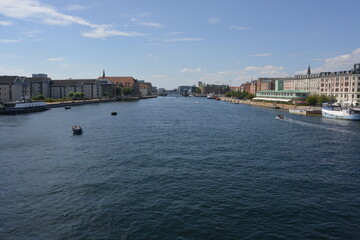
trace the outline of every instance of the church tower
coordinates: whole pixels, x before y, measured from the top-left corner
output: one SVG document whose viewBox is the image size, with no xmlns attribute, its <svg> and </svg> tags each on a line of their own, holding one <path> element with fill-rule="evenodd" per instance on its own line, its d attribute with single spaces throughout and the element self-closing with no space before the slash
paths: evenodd
<svg viewBox="0 0 360 240">
<path fill-rule="evenodd" d="M 309 64 L 307 71 L 307 75 L 310 75 L 311 73 L 310 65 Z"/>
<path fill-rule="evenodd" d="M 103 73 L 102 78 L 105 78 L 105 70 L 103 70 Z"/>
</svg>

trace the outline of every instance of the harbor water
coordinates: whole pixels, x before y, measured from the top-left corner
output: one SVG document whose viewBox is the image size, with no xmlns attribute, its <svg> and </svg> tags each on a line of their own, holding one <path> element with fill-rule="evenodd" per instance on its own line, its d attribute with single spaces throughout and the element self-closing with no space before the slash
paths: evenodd
<svg viewBox="0 0 360 240">
<path fill-rule="evenodd" d="M 0 117 L 0 239 L 186 239 L 360 239 L 360 122 L 330 119 L 313 116 L 292 115 L 282 110 L 257 107 L 199 98 L 169 97 L 159 97 L 154 99 L 75 106 L 68 110 L 56 108 L 44 112 Z M 83 135 L 72 135 L 72 125 L 82 125 Z M 284 121 L 275 118 L 278 114 L 285 115 Z M 113 111 L 117 112 L 117 116 L 110 116 Z"/>
</svg>

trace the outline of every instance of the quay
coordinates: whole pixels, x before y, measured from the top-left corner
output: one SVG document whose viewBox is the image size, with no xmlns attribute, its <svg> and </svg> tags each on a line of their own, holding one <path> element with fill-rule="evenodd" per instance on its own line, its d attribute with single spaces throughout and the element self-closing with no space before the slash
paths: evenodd
<svg viewBox="0 0 360 240">
<path fill-rule="evenodd" d="M 291 113 L 303 115 L 308 115 L 321 116 L 321 107 L 313 107 L 307 106 L 291 105 L 282 103 L 278 103 L 260 102 L 249 100 L 243 100 L 226 97 L 219 98 L 223 101 L 239 104 L 244 104 L 262 107 L 273 108 L 288 110 Z"/>
<path fill-rule="evenodd" d="M 156 98 L 158 96 L 143 96 L 141 97 L 120 97 L 109 99 L 101 99 L 81 100 L 64 101 L 60 102 L 48 102 L 46 103 L 49 108 L 63 107 L 70 106 L 75 106 L 89 104 L 104 103 L 120 101 L 133 101 L 137 100 L 142 99 Z"/>
</svg>

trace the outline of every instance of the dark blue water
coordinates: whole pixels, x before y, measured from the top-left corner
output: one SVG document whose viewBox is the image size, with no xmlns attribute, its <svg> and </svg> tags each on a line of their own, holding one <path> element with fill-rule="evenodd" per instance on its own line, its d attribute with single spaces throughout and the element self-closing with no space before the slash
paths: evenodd
<svg viewBox="0 0 360 240">
<path fill-rule="evenodd" d="M 355 122 L 293 115 L 283 111 L 197 98 L 163 97 L 133 102 L 118 102 L 74 107 L 70 110 L 56 108 L 45 112 L 12 116 L 0 116 L 0 239 L 360 239 L 360 122 Z M 80 136 L 72 136 L 71 125 L 80 124 L 85 132 Z M 284 114 L 287 118 L 283 121 L 274 119 L 277 114 Z M 111 116 L 110 111 L 118 111 L 118 116 Z"/>
</svg>

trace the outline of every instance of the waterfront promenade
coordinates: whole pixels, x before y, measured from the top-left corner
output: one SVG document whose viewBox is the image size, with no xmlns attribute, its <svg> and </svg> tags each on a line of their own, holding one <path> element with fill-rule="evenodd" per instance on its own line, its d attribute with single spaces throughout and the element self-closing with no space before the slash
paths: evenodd
<svg viewBox="0 0 360 240">
<path fill-rule="evenodd" d="M 143 96 L 141 97 L 126 97 L 106 99 L 100 99 L 80 100 L 63 101 L 59 102 L 46 102 L 47 105 L 51 108 L 62 107 L 69 106 L 84 105 L 89 104 L 104 103 L 120 101 L 133 101 L 137 100 L 142 99 L 156 98 L 158 96 Z"/>
<path fill-rule="evenodd" d="M 297 109 L 301 110 L 304 109 L 304 110 L 310 108 L 314 110 L 318 110 L 322 108 L 318 107 L 314 107 L 306 106 L 293 105 L 280 103 L 278 103 L 260 102 L 248 100 L 243 100 L 226 97 L 221 97 L 221 100 L 224 101 L 239 104 L 244 104 L 262 107 L 274 108 L 275 105 L 278 108 L 287 110 L 292 109 Z"/>
</svg>

